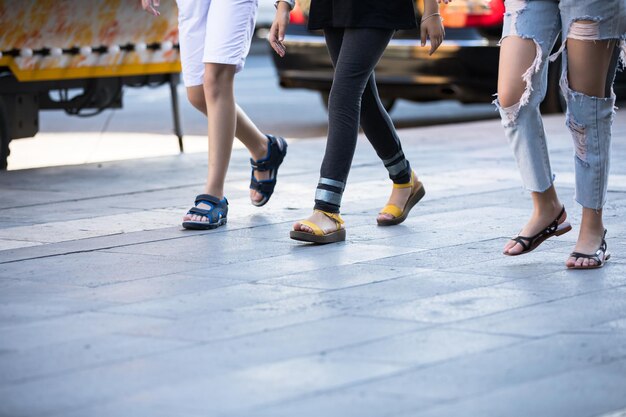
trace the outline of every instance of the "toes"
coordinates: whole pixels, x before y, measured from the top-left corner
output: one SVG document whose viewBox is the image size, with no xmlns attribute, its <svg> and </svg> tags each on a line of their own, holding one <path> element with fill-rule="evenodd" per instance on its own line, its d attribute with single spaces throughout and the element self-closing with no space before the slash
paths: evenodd
<svg viewBox="0 0 626 417">
<path fill-rule="evenodd" d="M 197 215 L 186 215 L 184 218 L 185 221 L 202 222 L 208 221 L 208 218 L 203 216 Z"/>
<path fill-rule="evenodd" d="M 575 264 L 576 267 L 582 267 L 584 259 L 582 258 L 577 258 Z"/>
<path fill-rule="evenodd" d="M 380 220 L 393 220 L 394 217 L 390 214 L 386 213 L 379 213 L 378 218 Z"/>
<path fill-rule="evenodd" d="M 509 253 L 511 248 L 514 246 L 515 246 L 516 242 L 512 241 L 510 241 L 506 243 L 503 249 L 503 253 Z"/>
<path fill-rule="evenodd" d="M 256 191 L 252 191 L 251 195 L 251 199 L 255 202 L 260 202 L 263 198 L 262 194 L 261 194 Z"/>
<path fill-rule="evenodd" d="M 519 243 L 515 243 L 508 249 L 508 253 L 511 254 L 516 255 L 522 252 L 523 249 Z"/>
<path fill-rule="evenodd" d="M 569 268 L 571 268 L 575 266 L 576 262 L 576 258 L 574 257 L 569 257 L 566 262 L 566 266 Z"/>
<path fill-rule="evenodd" d="M 584 264 L 582 264 L 586 267 L 592 267 L 597 265 L 596 261 L 592 259 L 585 259 Z"/>
<path fill-rule="evenodd" d="M 311 233 L 313 232 L 311 228 L 298 222 L 294 224 L 293 229 L 295 231 L 299 231 L 307 233 Z"/>
</svg>

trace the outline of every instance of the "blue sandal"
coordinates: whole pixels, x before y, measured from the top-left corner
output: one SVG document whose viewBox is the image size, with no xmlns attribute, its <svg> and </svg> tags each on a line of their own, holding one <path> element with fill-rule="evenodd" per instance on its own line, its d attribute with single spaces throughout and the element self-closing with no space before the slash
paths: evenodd
<svg viewBox="0 0 626 417">
<path fill-rule="evenodd" d="M 185 221 L 181 224 L 185 229 L 202 230 L 214 229 L 227 223 L 228 203 L 226 197 L 221 200 L 213 196 L 206 194 L 201 194 L 196 197 L 195 202 L 195 206 L 189 210 L 187 214 L 203 216 L 209 220 L 207 221 Z M 211 207 L 210 209 L 203 209 L 196 206 L 201 203 L 203 203 Z"/>
<path fill-rule="evenodd" d="M 255 190 L 263 196 L 262 200 L 258 201 L 251 201 L 254 206 L 260 207 L 266 204 L 272 195 L 277 181 L 277 177 L 278 169 L 282 163 L 287 152 L 288 145 L 284 138 L 270 135 L 266 135 L 269 141 L 267 157 L 257 160 L 250 159 L 252 169 L 250 189 Z M 270 178 L 266 180 L 257 180 L 254 176 L 255 171 L 263 172 L 270 171 Z"/>
</svg>

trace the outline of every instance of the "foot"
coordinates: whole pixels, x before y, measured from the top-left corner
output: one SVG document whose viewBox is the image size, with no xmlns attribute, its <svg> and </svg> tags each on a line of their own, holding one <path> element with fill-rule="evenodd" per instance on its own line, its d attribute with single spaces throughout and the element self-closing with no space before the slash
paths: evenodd
<svg viewBox="0 0 626 417">
<path fill-rule="evenodd" d="M 557 202 L 549 209 L 540 210 L 535 210 L 529 221 L 520 232 L 519 235 L 529 237 L 536 235 L 550 225 L 559 214 L 562 209 L 562 205 Z M 517 255 L 524 251 L 524 247 L 519 243 L 511 239 L 503 248 L 503 253 L 507 255 Z M 558 223 L 562 224 L 566 219 L 568 215 L 564 212 L 562 216 L 559 218 Z"/>
<path fill-rule="evenodd" d="M 251 158 L 257 161 L 263 159 L 267 157 L 269 143 L 269 139 L 267 137 L 265 142 L 261 148 L 251 153 Z M 255 170 L 253 176 L 258 180 L 265 180 L 270 179 L 271 171 L 257 171 Z M 250 189 L 250 199 L 254 202 L 258 203 L 263 199 L 263 195 L 255 190 Z"/>
<path fill-rule="evenodd" d="M 598 249 L 601 246 L 604 234 L 604 229 L 596 230 L 581 227 L 576 245 L 573 251 L 583 254 L 595 254 Z M 572 257 L 567 258 L 566 265 L 569 268 L 584 268 L 596 266 L 599 264 L 593 259 Z"/>
<path fill-rule="evenodd" d="M 319 226 L 325 234 L 333 232 L 337 230 L 337 223 L 325 215 L 318 211 L 314 211 L 313 214 L 306 219 L 307 220 Z M 307 233 L 313 233 L 313 230 L 308 226 L 304 225 L 299 222 L 296 222 L 293 227 L 293 231 L 299 231 Z M 340 227 L 343 228 L 343 225 Z"/>
<path fill-rule="evenodd" d="M 405 207 L 410 197 L 414 187 L 400 188 L 396 188 L 394 187 L 390 196 L 388 200 L 387 205 L 394 205 L 400 208 Z M 387 220 L 394 220 L 394 215 L 387 213 L 379 213 L 376 221 Z M 418 180 L 415 175 L 414 182 Z"/>
<path fill-rule="evenodd" d="M 206 222 L 211 221 L 207 217 L 195 214 L 191 214 L 187 213 L 183 218 L 183 222 L 189 221 L 202 222 Z M 212 207 L 200 201 L 196 207 L 200 209 L 208 210 Z M 205 193 L 210 195 L 215 196 L 221 200 L 225 197 L 219 194 L 208 192 L 205 189 Z"/>
</svg>

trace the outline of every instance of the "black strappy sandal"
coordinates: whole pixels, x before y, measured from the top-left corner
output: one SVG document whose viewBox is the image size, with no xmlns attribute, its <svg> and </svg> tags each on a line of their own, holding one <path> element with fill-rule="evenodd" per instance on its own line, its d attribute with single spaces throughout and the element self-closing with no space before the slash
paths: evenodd
<svg viewBox="0 0 626 417">
<path fill-rule="evenodd" d="M 565 207 L 563 206 L 562 210 L 552 223 L 542 231 L 531 237 L 527 237 L 519 235 L 511 239 L 512 240 L 518 243 L 523 247 L 523 251 L 517 254 L 503 253 L 508 256 L 518 256 L 532 251 L 547 239 L 554 236 L 559 236 L 569 232 L 572 228 L 570 223 L 565 221 L 559 225 L 559 220 L 565 213 Z"/>
<path fill-rule="evenodd" d="M 181 224 L 185 229 L 200 230 L 205 230 L 217 228 L 227 223 L 228 203 L 226 197 L 221 200 L 211 195 L 205 194 L 201 194 L 196 197 L 195 202 L 195 206 L 189 210 L 187 214 L 203 216 L 207 218 L 207 221 L 185 221 Z M 203 203 L 210 206 L 210 209 L 203 209 L 196 206 L 201 203 Z"/>
<path fill-rule="evenodd" d="M 605 229 L 600 247 L 596 251 L 594 254 L 585 254 L 578 252 L 572 252 L 569 257 L 581 258 L 593 260 L 597 263 L 595 265 L 585 266 L 572 266 L 567 269 L 595 269 L 602 268 L 606 262 L 611 258 L 611 254 L 607 252 L 607 243 L 605 239 L 606 237 L 607 230 Z"/>
<path fill-rule="evenodd" d="M 260 193 L 263 197 L 260 201 L 252 201 L 253 205 L 259 207 L 263 206 L 268 202 L 274 191 L 277 180 L 278 169 L 282 163 L 287 152 L 288 145 L 284 138 L 270 135 L 266 135 L 269 141 L 267 157 L 257 160 L 250 159 L 252 170 L 250 188 Z M 266 180 L 257 180 L 254 176 L 255 171 L 263 172 L 270 171 L 270 178 Z"/>
</svg>

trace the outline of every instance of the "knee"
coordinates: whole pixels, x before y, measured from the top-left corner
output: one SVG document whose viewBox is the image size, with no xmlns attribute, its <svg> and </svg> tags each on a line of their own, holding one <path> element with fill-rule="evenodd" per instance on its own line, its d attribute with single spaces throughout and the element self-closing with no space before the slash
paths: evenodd
<svg viewBox="0 0 626 417">
<path fill-rule="evenodd" d="M 188 88 L 187 92 L 187 96 L 188 100 L 192 105 L 195 108 L 202 112 L 206 112 L 206 104 L 204 96 L 203 88 Z"/>
<path fill-rule="evenodd" d="M 206 101 L 214 101 L 219 98 L 232 93 L 233 89 L 234 71 L 234 67 L 230 65 L 214 64 L 207 64 L 205 67 L 205 71 L 203 79 L 204 91 L 204 97 Z"/>
<path fill-rule="evenodd" d="M 506 108 L 512 107 L 520 102 L 523 92 L 521 92 L 517 89 L 511 88 L 507 86 L 503 88 L 498 89 L 498 101 L 501 107 Z"/>
</svg>

